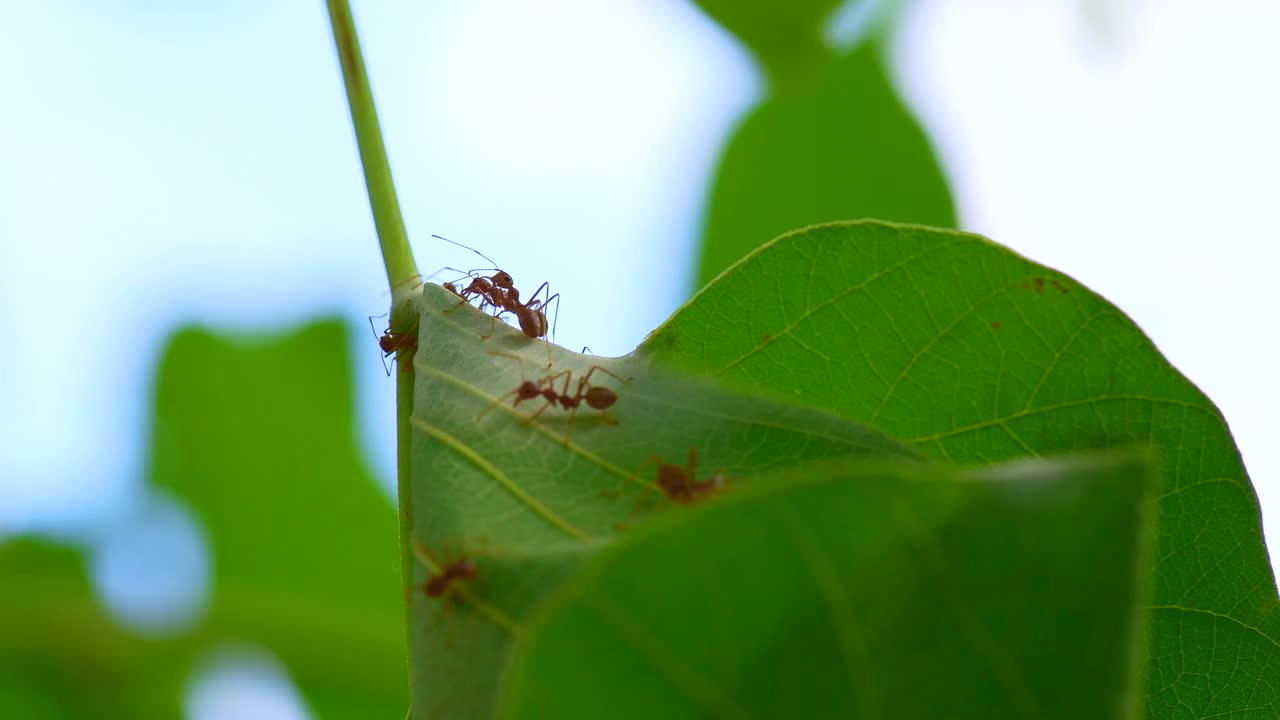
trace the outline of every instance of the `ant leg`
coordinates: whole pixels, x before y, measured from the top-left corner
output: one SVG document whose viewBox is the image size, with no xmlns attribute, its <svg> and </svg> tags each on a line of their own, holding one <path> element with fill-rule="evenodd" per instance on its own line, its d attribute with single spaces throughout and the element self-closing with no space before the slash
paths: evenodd
<svg viewBox="0 0 1280 720">
<path fill-rule="evenodd" d="M 554 401 L 544 399 L 544 405 L 531 415 L 523 420 L 521 424 L 530 425 L 547 409 L 555 406 Z"/>
<path fill-rule="evenodd" d="M 558 321 L 558 312 L 560 304 L 560 293 L 547 296 L 544 300 L 537 300 L 539 294 L 549 293 L 549 282 L 543 282 L 530 297 L 530 301 L 525 305 L 529 309 L 541 308 L 545 311 L 554 299 L 556 305 L 556 309 L 553 315 L 553 319 L 549 336 L 554 338 L 556 324 Z"/>
<path fill-rule="evenodd" d="M 504 357 L 517 360 L 519 364 L 522 381 L 522 385 L 527 381 L 523 361 L 523 357 L 515 354 L 499 351 L 489 350 L 487 354 Z M 509 392 L 492 402 L 486 408 L 476 419 L 478 421 L 490 410 L 495 406 L 502 403 L 508 396 L 519 394 L 519 387 L 516 390 Z"/>
<path fill-rule="evenodd" d="M 556 327 L 558 323 L 558 312 L 560 305 L 560 294 L 556 292 L 556 294 L 547 299 L 547 301 L 543 303 L 543 308 L 548 307 L 552 299 L 556 301 L 556 309 L 554 313 L 551 328 L 550 338 L 554 340 Z"/>
<path fill-rule="evenodd" d="M 418 284 L 412 287 L 420 287 L 424 282 L 422 276 L 419 274 L 415 273 L 397 282 L 392 285 L 392 291 L 400 290 L 403 287 L 409 285 L 416 282 Z"/>
<path fill-rule="evenodd" d="M 557 306 L 554 318 L 558 319 L 558 311 L 560 294 L 558 293 L 546 297 L 540 301 L 537 296 L 549 293 L 549 283 L 544 281 L 535 291 L 524 305 L 527 310 L 535 310 L 539 309 L 543 310 L 545 317 L 545 310 L 549 307 L 552 300 L 555 300 Z M 550 336 L 554 337 L 554 322 L 552 323 Z M 548 328 L 544 327 L 544 334 Z"/>
<path fill-rule="evenodd" d="M 579 379 L 573 399 L 573 403 L 568 418 L 564 440 L 565 447 L 570 446 L 570 437 L 574 421 L 582 401 L 585 397 L 585 391 L 588 378 L 584 376 Z M 569 384 L 567 376 L 564 389 L 566 395 Z"/>
<path fill-rule="evenodd" d="M 564 447 L 570 447 L 570 437 L 572 430 L 574 420 L 580 404 L 575 403 L 572 407 L 569 414 L 564 437 Z"/>
<path fill-rule="evenodd" d="M 461 273 L 460 277 L 450 282 L 450 284 L 459 283 L 462 278 L 471 278 L 472 282 L 459 291 L 455 289 L 455 293 L 461 298 L 459 302 L 452 307 L 445 310 L 442 312 L 449 313 L 454 311 L 463 304 L 469 304 L 470 296 L 483 292 L 480 290 L 476 289 L 478 280 L 483 279 L 478 275 L 478 271 L 464 271 L 452 267 L 446 266 L 436 273 L 437 274 L 445 270 L 450 270 L 454 272 Z"/>
<path fill-rule="evenodd" d="M 525 312 L 536 313 L 541 316 L 541 336 L 547 341 L 548 367 L 553 365 L 551 346 L 551 341 L 554 337 L 554 323 L 551 327 L 551 333 L 547 332 L 545 309 L 549 306 L 550 301 L 554 299 L 556 303 L 556 316 L 558 320 L 559 294 L 552 295 L 543 300 L 539 300 L 538 296 L 549 292 L 549 282 L 544 282 L 534 292 L 523 306 Z"/>
<path fill-rule="evenodd" d="M 624 379 L 615 373 L 600 365 L 593 365 L 586 374 L 584 380 L 588 380 L 595 371 L 599 370 L 609 375 L 620 382 L 624 384 L 631 382 L 634 378 L 631 377 Z"/>
<path fill-rule="evenodd" d="M 486 340 L 493 335 L 496 324 L 496 320 L 503 310 L 501 307 L 497 307 L 491 318 L 491 323 L 489 331 L 484 335 L 480 336 L 480 339 Z"/>
<path fill-rule="evenodd" d="M 411 362 L 413 354 L 417 349 L 417 337 L 407 334 L 401 334 L 396 342 L 396 360 L 400 365 L 401 372 L 413 372 Z M 406 353 L 406 357 L 401 356 L 402 352 Z"/>
<path fill-rule="evenodd" d="M 499 356 L 517 360 L 520 367 L 522 382 L 527 381 L 527 377 L 525 373 L 524 364 L 523 365 L 524 360 L 522 356 L 502 351 L 490 350 L 486 353 L 495 356 Z"/>
<path fill-rule="evenodd" d="M 539 295 L 549 291 L 549 282 L 543 282 L 529 298 L 529 300 L 524 305 L 530 309 L 535 309 L 539 307 L 546 307 L 548 301 L 542 301 L 537 299 Z"/>
<path fill-rule="evenodd" d="M 476 418 L 476 422 L 479 422 L 483 417 L 486 414 L 495 407 L 504 403 L 504 402 L 508 397 L 519 394 L 519 387 L 517 389 L 509 392 L 497 398 L 486 406 L 486 407 Z"/>
<path fill-rule="evenodd" d="M 568 369 L 559 372 L 547 375 L 540 379 L 539 383 L 549 387 L 553 385 L 554 382 L 562 377 L 566 379 L 564 384 L 566 391 L 574 370 Z"/>
</svg>

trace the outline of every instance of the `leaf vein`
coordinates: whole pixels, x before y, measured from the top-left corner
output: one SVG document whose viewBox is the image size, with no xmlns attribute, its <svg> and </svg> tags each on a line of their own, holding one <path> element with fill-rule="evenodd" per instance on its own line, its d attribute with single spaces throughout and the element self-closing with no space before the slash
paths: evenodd
<svg viewBox="0 0 1280 720">
<path fill-rule="evenodd" d="M 410 420 L 413 427 L 445 445 L 470 461 L 484 472 L 488 474 L 516 498 L 525 504 L 536 514 L 558 529 L 579 540 L 590 541 L 592 536 L 558 515 L 473 449 L 454 436 L 414 415 Z"/>
</svg>

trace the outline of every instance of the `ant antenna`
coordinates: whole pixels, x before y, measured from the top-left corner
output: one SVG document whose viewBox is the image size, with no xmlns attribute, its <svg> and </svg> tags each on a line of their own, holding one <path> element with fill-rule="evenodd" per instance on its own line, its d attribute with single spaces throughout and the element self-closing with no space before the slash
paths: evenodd
<svg viewBox="0 0 1280 720">
<path fill-rule="evenodd" d="M 369 316 L 368 319 L 372 334 L 380 344 L 382 336 L 379 335 L 374 324 L 374 319 L 390 316 L 388 312 L 383 314 L 375 316 Z M 385 354 L 380 357 L 380 359 L 389 378 L 391 372 L 390 367 L 386 360 L 386 356 Z"/>
<path fill-rule="evenodd" d="M 369 316 L 368 321 L 373 335 L 375 339 L 379 339 L 381 337 L 377 331 L 373 321 L 382 317 L 386 317 L 390 313 L 383 313 L 385 314 L 374 316 Z"/>
<path fill-rule="evenodd" d="M 498 269 L 498 264 L 490 258 L 479 251 L 463 244 L 449 239 L 442 236 L 433 234 L 432 237 L 436 238 L 463 248 L 469 250 L 478 255 L 493 265 L 493 269 Z"/>
</svg>

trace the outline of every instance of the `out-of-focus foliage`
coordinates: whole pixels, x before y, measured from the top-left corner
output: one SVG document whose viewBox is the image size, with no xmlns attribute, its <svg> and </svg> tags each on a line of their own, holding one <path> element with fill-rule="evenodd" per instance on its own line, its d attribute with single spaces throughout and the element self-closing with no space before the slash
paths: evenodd
<svg viewBox="0 0 1280 720">
<path fill-rule="evenodd" d="M 770 74 L 784 74 L 787 68 L 803 64 L 829 54 L 823 44 L 823 28 L 829 16 L 847 0 L 794 0 L 786 3 L 768 2 L 737 2 L 733 0 L 695 0 L 696 4 L 749 48 Z"/>
<path fill-rule="evenodd" d="M 213 591 L 205 616 L 189 631 L 167 639 L 143 639 L 115 627 L 95 601 L 74 554 L 25 541 L 0 549 L 1 662 L 12 662 L 18 674 L 4 673 L 0 705 L 46 703 L 39 715 L 0 713 L 4 717 L 175 717 L 198 660 L 224 643 L 254 642 L 279 655 L 317 716 L 328 718 L 400 717 L 407 703 L 395 514 L 355 452 L 347 335 L 338 321 L 323 321 L 271 340 L 229 339 L 196 328 L 179 332 L 167 352 L 158 377 L 151 466 L 152 483 L 185 500 L 206 535 L 213 566 Z"/>
<path fill-rule="evenodd" d="M 180 715 L 184 663 L 196 648 L 191 640 L 149 640 L 131 635 L 117 626 L 97 601 L 85 575 L 83 558 L 73 549 L 31 539 L 19 539 L 0 546 L 0 718 L 172 718 Z"/>
<path fill-rule="evenodd" d="M 722 22 L 756 53 L 770 80 L 767 98 L 747 115 L 727 144 L 710 196 L 697 278 L 699 288 L 756 247 L 784 232 L 820 222 L 868 218 L 950 227 L 956 223 L 951 195 L 926 135 L 899 98 L 887 75 L 882 32 L 866 36 L 852 50 L 837 55 L 823 44 L 822 25 L 834 3 L 822 0 L 793 3 L 736 3 L 719 0 L 700 0 L 699 5 Z"/>
</svg>

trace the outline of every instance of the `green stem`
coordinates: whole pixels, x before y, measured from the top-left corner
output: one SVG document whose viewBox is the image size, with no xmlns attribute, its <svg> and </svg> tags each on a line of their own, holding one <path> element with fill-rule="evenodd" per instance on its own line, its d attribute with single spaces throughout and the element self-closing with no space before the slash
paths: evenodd
<svg viewBox="0 0 1280 720">
<path fill-rule="evenodd" d="M 389 283 L 394 296 L 399 295 L 405 283 L 418 275 L 402 217 L 355 26 L 347 0 L 328 0 L 327 4 L 365 178 L 368 194 Z"/>
<path fill-rule="evenodd" d="M 402 301 L 415 284 L 408 282 L 419 276 L 402 217 L 352 14 L 347 0 L 327 0 L 332 29 L 339 58 L 371 208 L 392 296 L 390 325 L 399 332 L 417 332 L 412 303 Z M 397 479 L 402 580 L 405 620 L 406 658 L 408 653 L 412 588 L 411 581 L 414 565 L 412 550 L 413 523 L 412 518 L 411 447 L 412 430 L 409 421 L 412 414 L 414 382 L 411 370 L 413 352 L 397 352 Z"/>
</svg>

